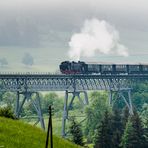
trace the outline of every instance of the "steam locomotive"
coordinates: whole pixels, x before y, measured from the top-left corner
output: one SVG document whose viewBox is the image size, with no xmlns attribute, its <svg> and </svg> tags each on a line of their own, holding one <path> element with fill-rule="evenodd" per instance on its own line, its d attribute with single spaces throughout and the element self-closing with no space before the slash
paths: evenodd
<svg viewBox="0 0 148 148">
<path fill-rule="evenodd" d="M 65 61 L 61 63 L 59 67 L 62 74 L 148 74 L 148 65 L 143 65 L 139 64 L 136 65 L 132 64 L 128 65 L 124 64 L 86 64 L 86 63 L 82 61 L 74 62 L 76 61 L 69 62 L 71 61 Z"/>
</svg>

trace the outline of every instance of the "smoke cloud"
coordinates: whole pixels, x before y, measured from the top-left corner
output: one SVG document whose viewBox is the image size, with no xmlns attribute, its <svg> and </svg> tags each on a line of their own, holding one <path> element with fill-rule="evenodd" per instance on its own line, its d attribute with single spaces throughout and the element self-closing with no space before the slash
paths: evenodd
<svg viewBox="0 0 148 148">
<path fill-rule="evenodd" d="M 70 49 L 68 53 L 69 57 L 73 60 L 79 60 L 82 56 L 85 57 L 92 57 L 97 54 L 95 53 L 108 54 L 114 54 L 122 56 L 128 56 L 128 51 L 126 47 L 120 43 L 120 41 L 119 32 L 112 26 L 107 22 L 103 20 L 99 20 L 94 18 L 93 19 L 87 20 L 85 21 L 83 26 L 81 29 L 80 33 L 77 33 L 73 34 L 69 43 Z"/>
</svg>

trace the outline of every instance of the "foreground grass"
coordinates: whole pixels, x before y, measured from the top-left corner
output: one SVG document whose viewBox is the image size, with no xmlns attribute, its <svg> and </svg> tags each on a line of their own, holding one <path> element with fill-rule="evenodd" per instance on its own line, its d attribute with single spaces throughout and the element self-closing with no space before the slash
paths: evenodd
<svg viewBox="0 0 148 148">
<path fill-rule="evenodd" d="M 24 122 L 9 119 L 3 118 L 0 117 L 0 147 L 9 148 L 44 148 L 45 146 L 46 137 L 46 133 L 40 129 L 36 127 L 29 125 L 26 123 L 22 123 Z M 54 148 L 80 148 L 80 147 L 69 142 L 63 139 L 62 139 L 55 136 L 53 138 L 53 142 Z"/>
<path fill-rule="evenodd" d="M 62 121 L 62 118 L 58 118 L 52 117 L 52 122 L 53 130 L 53 134 L 59 137 L 61 136 Z M 37 119 L 38 118 L 36 118 L 29 120 L 26 118 L 27 119 L 23 118 L 25 119 L 19 119 L 22 121 L 31 125 L 34 125 L 36 123 Z M 44 116 L 45 127 L 46 129 L 45 130 L 47 131 L 49 117 L 48 116 Z M 40 121 L 36 126 L 39 128 L 41 128 L 41 126 Z"/>
</svg>

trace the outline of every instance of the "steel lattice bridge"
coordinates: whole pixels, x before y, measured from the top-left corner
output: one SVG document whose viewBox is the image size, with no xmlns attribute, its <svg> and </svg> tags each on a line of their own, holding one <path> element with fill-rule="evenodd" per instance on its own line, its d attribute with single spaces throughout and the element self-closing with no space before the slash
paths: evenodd
<svg viewBox="0 0 148 148">
<path fill-rule="evenodd" d="M 130 114 L 133 114 L 132 104 L 131 100 L 131 96 L 132 84 L 136 82 L 147 81 L 148 81 L 148 74 L 107 74 L 109 75 L 103 74 L 94 74 L 90 75 L 82 74 L 73 74 L 69 75 L 59 74 L 51 74 L 45 73 L 47 74 L 31 73 L 25 73 L 21 74 L 19 73 L 7 74 L 9 73 L 2 74 L 1 72 L 0 77 L 0 91 L 6 92 L 7 91 L 16 92 L 17 100 L 16 98 L 15 113 L 18 118 L 19 116 L 22 108 L 25 102 L 25 101 L 30 100 L 35 108 L 38 115 L 38 120 L 41 124 L 42 128 L 45 128 L 44 122 L 41 110 L 40 97 L 38 92 L 41 91 L 65 91 L 64 107 L 62 125 L 62 137 L 66 136 L 66 131 L 65 127 L 66 125 L 66 121 L 68 118 L 68 112 L 72 105 L 75 98 L 77 96 L 79 100 L 82 105 L 83 106 L 89 104 L 88 100 L 87 91 L 92 90 L 107 90 L 109 93 L 109 104 L 112 104 L 112 98 L 113 100 L 112 92 L 117 92 L 119 95 L 124 101 L 129 109 Z M 32 94 L 36 94 L 36 99 L 31 99 Z M 80 97 L 80 93 L 84 93 L 84 98 Z M 20 95 L 23 95 L 23 100 L 20 99 Z M 69 98 L 69 94 L 72 94 L 72 98 Z"/>
</svg>

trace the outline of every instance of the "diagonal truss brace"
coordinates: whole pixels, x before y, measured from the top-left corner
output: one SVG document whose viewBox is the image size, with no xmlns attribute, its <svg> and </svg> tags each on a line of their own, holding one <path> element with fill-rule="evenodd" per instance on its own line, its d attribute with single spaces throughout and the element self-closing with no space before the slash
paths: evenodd
<svg viewBox="0 0 148 148">
<path fill-rule="evenodd" d="M 120 92 L 118 93 L 120 97 L 124 100 L 125 103 L 126 103 L 126 106 L 128 107 L 130 115 L 133 115 L 133 106 L 132 106 L 132 101 L 131 101 L 131 90 L 130 89 L 126 91 L 126 92 L 128 96 L 128 99 L 125 98 L 125 96 L 124 96 L 123 92 Z M 124 92 L 125 92 L 125 91 Z"/>
</svg>

